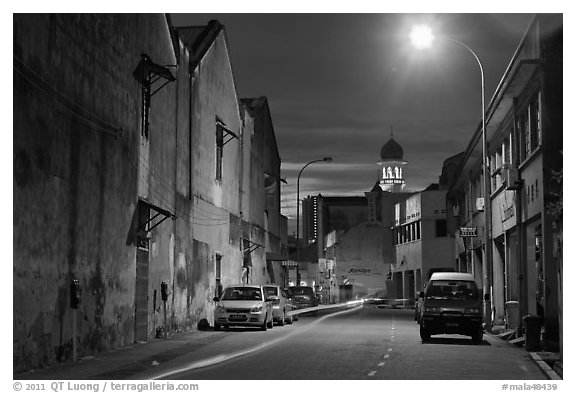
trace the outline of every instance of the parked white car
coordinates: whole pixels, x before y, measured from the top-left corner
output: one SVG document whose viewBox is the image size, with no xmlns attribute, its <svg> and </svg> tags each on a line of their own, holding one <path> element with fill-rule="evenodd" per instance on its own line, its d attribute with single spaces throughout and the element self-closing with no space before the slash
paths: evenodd
<svg viewBox="0 0 576 393">
<path fill-rule="evenodd" d="M 215 330 L 226 329 L 231 326 L 259 327 L 263 331 L 273 327 L 273 319 L 272 302 L 276 299 L 272 296 L 267 296 L 261 285 L 246 285 L 240 284 L 229 286 L 225 289 L 221 298 L 215 297 L 213 301 L 217 302 L 214 314 L 214 326 Z"/>
<path fill-rule="evenodd" d="M 291 325 L 294 321 L 294 317 L 292 313 L 293 309 L 292 301 L 288 298 L 286 293 L 277 285 L 264 285 L 263 287 L 266 294 L 269 296 L 277 298 L 272 301 L 273 315 L 273 319 L 278 325 L 282 326 L 286 323 Z"/>
</svg>

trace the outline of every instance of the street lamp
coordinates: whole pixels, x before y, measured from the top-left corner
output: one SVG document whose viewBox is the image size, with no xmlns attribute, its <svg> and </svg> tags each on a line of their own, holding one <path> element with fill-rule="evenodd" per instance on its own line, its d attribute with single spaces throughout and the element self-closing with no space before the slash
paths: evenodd
<svg viewBox="0 0 576 393">
<path fill-rule="evenodd" d="M 484 179 L 482 191 L 484 204 L 484 208 L 485 228 L 484 232 L 485 254 L 484 284 L 486 324 L 488 329 L 491 329 L 492 322 L 490 293 L 492 277 L 492 251 L 490 235 L 492 227 L 491 204 L 489 198 L 490 183 L 489 164 L 488 160 L 486 127 L 485 108 L 485 85 L 484 70 L 481 62 L 478 56 L 469 46 L 462 42 L 453 38 L 447 37 L 438 37 L 457 44 L 465 48 L 475 59 L 479 66 L 481 79 L 482 133 L 482 171 Z M 420 49 L 431 47 L 435 37 L 430 27 L 425 25 L 419 25 L 414 27 L 410 35 L 411 40 L 414 46 Z"/>
<path fill-rule="evenodd" d="M 301 280 L 299 267 L 300 259 L 300 255 L 299 222 L 299 215 L 300 217 L 299 208 L 300 199 L 299 196 L 299 191 L 300 187 L 299 184 L 301 175 L 304 169 L 310 165 L 317 162 L 328 162 L 332 161 L 332 157 L 324 157 L 324 158 L 311 161 L 304 165 L 301 169 L 298 175 L 297 180 L 297 231 L 296 242 L 297 252 L 296 279 L 297 283 L 296 286 L 300 286 L 300 282 Z"/>
</svg>

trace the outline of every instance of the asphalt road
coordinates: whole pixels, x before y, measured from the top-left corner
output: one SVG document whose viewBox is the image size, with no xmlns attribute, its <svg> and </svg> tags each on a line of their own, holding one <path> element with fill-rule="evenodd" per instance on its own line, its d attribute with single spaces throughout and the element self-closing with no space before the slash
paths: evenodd
<svg viewBox="0 0 576 393">
<path fill-rule="evenodd" d="M 237 354 L 228 361 L 224 355 L 220 364 L 187 370 L 184 364 L 173 366 L 178 373 L 171 372 L 167 379 L 206 380 L 368 380 L 373 379 L 396 380 L 526 380 L 547 379 L 531 360 L 527 352 L 493 337 L 485 336 L 481 344 L 475 346 L 467 336 L 447 335 L 435 336 L 424 345 L 419 338 L 418 326 L 413 319 L 413 310 L 380 309 L 373 306 L 365 306 L 331 315 L 303 316 L 294 325 L 275 328 L 267 332 L 257 332 L 247 329 L 240 329 L 222 333 L 222 344 L 231 347 L 236 343 L 253 342 L 257 349 L 245 354 Z M 221 353 L 227 353 L 224 346 Z"/>
</svg>

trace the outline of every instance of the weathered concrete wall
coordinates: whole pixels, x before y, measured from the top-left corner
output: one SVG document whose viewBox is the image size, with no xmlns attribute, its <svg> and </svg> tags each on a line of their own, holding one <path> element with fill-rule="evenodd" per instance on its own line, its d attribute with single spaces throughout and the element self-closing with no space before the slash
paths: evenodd
<svg viewBox="0 0 576 393">
<path fill-rule="evenodd" d="M 137 147 L 140 130 L 140 86 L 132 75 L 142 53 L 147 53 L 159 63 L 171 63 L 173 59 L 165 18 L 161 15 L 78 15 L 66 14 L 24 15 L 14 16 L 14 284 L 14 372 L 70 358 L 72 349 L 72 312 L 69 305 L 69 285 L 72 278 L 80 280 L 82 299 L 77 318 L 77 339 L 79 356 L 133 343 L 135 247 L 126 243 L 137 202 L 138 151 Z M 115 136 L 117 128 L 124 130 Z"/>
<path fill-rule="evenodd" d="M 357 292 L 361 287 L 364 295 L 368 294 L 371 295 L 385 290 L 385 280 L 388 267 L 391 262 L 390 257 L 392 253 L 391 249 L 387 248 L 383 240 L 386 232 L 384 225 L 373 223 L 366 223 L 357 226 L 344 233 L 339 240 L 338 249 L 340 250 L 339 257 L 337 261 L 338 277 L 346 279 L 355 286 Z"/>
<path fill-rule="evenodd" d="M 216 118 L 221 119 L 229 130 L 242 138 L 243 130 L 239 106 L 225 39 L 222 31 L 196 69 L 193 76 L 195 87 L 192 100 L 193 110 L 192 126 L 193 130 L 193 187 L 195 194 L 201 198 L 238 216 L 240 212 L 240 200 L 239 196 L 242 171 L 240 156 L 241 152 L 241 140 L 233 139 L 224 146 L 222 165 L 222 181 L 216 181 Z"/>
<path fill-rule="evenodd" d="M 160 326 L 171 331 L 193 329 L 203 317 L 212 322 L 216 281 L 216 261 L 221 258 L 221 283 L 225 285 L 242 281 L 242 196 L 249 203 L 251 240 L 264 245 L 265 235 L 263 181 L 255 204 L 251 197 L 252 186 L 244 187 L 244 153 L 252 158 L 251 144 L 243 145 L 244 120 L 251 124 L 248 116 L 241 118 L 224 32 L 220 34 L 194 71 L 189 73 L 190 50 L 172 37 L 165 15 L 94 15 L 17 15 L 14 19 L 14 345 L 14 372 L 72 358 L 72 313 L 69 302 L 70 280 L 78 278 L 83 296 L 76 317 L 78 356 L 131 344 L 143 335 L 135 333 L 135 305 L 139 299 L 144 306 L 144 339 L 153 338 Z M 144 52 L 158 65 L 179 65 L 167 68 L 177 78 L 154 94 L 151 99 L 149 137 L 141 136 L 142 87 L 133 74 Z M 136 228 L 139 200 L 175 215 L 149 231 L 150 238 L 145 279 L 138 282 Z M 216 119 L 222 120 L 238 137 L 224 145 L 222 181 L 215 180 Z M 253 252 L 255 282 L 268 282 L 265 248 Z M 162 281 L 168 282 L 167 322 L 164 318 L 160 289 Z M 263 179 L 263 164 L 251 171 Z"/>
<path fill-rule="evenodd" d="M 226 41 L 222 30 L 193 72 L 192 79 L 191 123 L 192 131 L 192 177 L 193 203 L 192 218 L 194 239 L 202 243 L 203 253 L 197 253 L 192 263 L 192 271 L 203 269 L 203 274 L 193 275 L 199 279 L 194 283 L 193 296 L 189 292 L 188 297 L 193 302 L 191 307 L 197 317 L 202 317 L 213 323 L 213 297 L 215 293 L 216 282 L 214 262 L 217 254 L 221 255 L 221 282 L 223 286 L 240 282 L 242 277 L 241 192 L 243 181 L 243 167 L 242 144 L 244 132 Z M 216 119 L 220 120 L 240 139 L 232 139 L 223 147 L 222 172 L 222 180 L 216 180 Z"/>
<path fill-rule="evenodd" d="M 245 203 L 247 209 L 243 208 L 244 216 L 255 228 L 251 229 L 251 240 L 265 247 L 250 254 L 253 265 L 253 274 L 252 279 L 254 283 L 268 283 L 272 282 L 282 284 L 284 280 L 281 275 L 282 269 L 280 263 L 272 260 L 281 256 L 282 251 L 281 232 L 281 223 L 287 224 L 281 220 L 280 203 L 280 160 L 277 148 L 271 117 L 266 97 L 250 98 L 241 100 L 247 112 L 247 117 L 246 126 L 244 144 L 250 144 L 249 161 L 245 158 L 244 175 L 249 178 L 245 182 L 245 186 L 249 187 L 250 198 Z M 248 126 L 250 126 L 250 137 L 248 142 Z"/>
</svg>

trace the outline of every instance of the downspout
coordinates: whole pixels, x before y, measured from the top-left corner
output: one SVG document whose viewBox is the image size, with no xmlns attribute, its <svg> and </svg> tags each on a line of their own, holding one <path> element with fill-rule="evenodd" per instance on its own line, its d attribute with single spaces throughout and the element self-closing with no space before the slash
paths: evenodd
<svg viewBox="0 0 576 393">
<path fill-rule="evenodd" d="M 188 155 L 189 153 L 188 162 L 188 168 L 189 172 L 188 177 L 188 196 L 189 200 L 193 201 L 192 186 L 192 175 L 193 167 L 192 169 L 193 155 L 192 151 L 193 145 L 192 141 L 193 133 L 193 111 L 192 107 L 193 89 L 193 79 L 192 70 L 189 70 L 188 74 L 189 90 L 189 95 L 188 110 L 189 114 L 188 119 L 189 119 L 188 130 L 189 135 L 188 142 Z M 191 213 L 193 214 L 194 209 L 191 209 Z M 192 228 L 194 227 L 192 224 Z"/>
<path fill-rule="evenodd" d="M 525 283 L 525 263 L 526 259 L 525 250 L 525 237 L 522 213 L 522 208 L 523 182 L 520 171 L 518 169 L 518 189 L 515 190 L 516 224 L 518 235 L 517 270 L 518 290 L 518 311 L 519 315 L 518 322 L 518 336 L 523 330 L 523 321 L 522 317 L 525 313 L 526 303 L 524 297 L 526 292 Z M 517 100 L 515 97 L 513 105 L 513 120 L 514 149 L 513 153 L 515 158 L 514 163 L 515 168 L 519 168 L 520 156 L 520 138 L 516 115 L 517 109 Z"/>
</svg>

